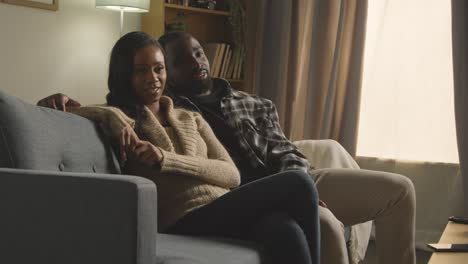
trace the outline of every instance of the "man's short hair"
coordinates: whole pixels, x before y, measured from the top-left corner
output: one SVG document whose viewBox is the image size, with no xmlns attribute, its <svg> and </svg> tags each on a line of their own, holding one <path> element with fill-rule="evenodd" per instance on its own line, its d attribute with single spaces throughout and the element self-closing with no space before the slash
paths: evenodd
<svg viewBox="0 0 468 264">
<path fill-rule="evenodd" d="M 165 50 L 167 45 L 179 39 L 192 37 L 192 35 L 186 32 L 182 31 L 174 31 L 165 34 L 161 36 L 158 40 L 161 45 Z"/>
</svg>

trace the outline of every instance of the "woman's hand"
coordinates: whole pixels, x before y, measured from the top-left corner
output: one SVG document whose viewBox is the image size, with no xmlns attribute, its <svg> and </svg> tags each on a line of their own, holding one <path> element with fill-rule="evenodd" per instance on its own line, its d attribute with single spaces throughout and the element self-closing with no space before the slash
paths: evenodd
<svg viewBox="0 0 468 264">
<path fill-rule="evenodd" d="M 139 161 L 149 166 L 158 165 L 162 162 L 163 158 L 162 151 L 151 143 L 147 141 L 140 140 L 138 136 L 130 125 L 126 125 L 121 131 L 119 137 L 121 157 L 121 161 L 124 162 L 129 158 Z"/>
<path fill-rule="evenodd" d="M 139 138 L 132 127 L 128 124 L 120 131 L 119 139 L 120 149 L 120 153 L 121 161 L 124 162 L 127 160 L 127 153 L 131 151 L 135 148 L 137 144 L 140 140 Z"/>
<path fill-rule="evenodd" d="M 129 149 L 128 155 L 129 153 L 130 157 L 131 158 L 137 160 L 149 166 L 160 166 L 161 163 L 163 159 L 163 155 L 160 149 L 151 143 L 147 141 L 140 140 L 136 143 L 135 148 Z"/>
<path fill-rule="evenodd" d="M 326 208 L 328 208 L 328 207 L 324 201 L 320 200 L 319 201 L 319 206 Z"/>
</svg>

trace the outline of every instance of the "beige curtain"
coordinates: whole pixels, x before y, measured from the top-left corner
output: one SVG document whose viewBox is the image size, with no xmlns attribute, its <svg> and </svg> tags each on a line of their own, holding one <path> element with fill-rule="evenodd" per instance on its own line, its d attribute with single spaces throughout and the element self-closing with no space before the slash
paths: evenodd
<svg viewBox="0 0 468 264">
<path fill-rule="evenodd" d="M 453 52 L 454 97 L 455 101 L 455 112 L 457 139 L 459 156 L 460 170 L 459 177 L 460 185 L 463 189 L 463 196 L 456 209 L 457 214 L 468 216 L 468 121 L 467 117 L 468 109 L 468 1 L 464 0 L 452 0 L 452 30 Z"/>
<path fill-rule="evenodd" d="M 248 51 L 247 58 L 253 58 L 246 65 L 246 81 L 252 92 L 272 100 L 276 103 L 284 131 L 292 140 L 305 139 L 336 139 L 354 156 L 357 135 L 362 66 L 367 10 L 367 0 L 297 0 L 293 1 L 275 0 L 247 1 L 247 39 Z"/>
</svg>

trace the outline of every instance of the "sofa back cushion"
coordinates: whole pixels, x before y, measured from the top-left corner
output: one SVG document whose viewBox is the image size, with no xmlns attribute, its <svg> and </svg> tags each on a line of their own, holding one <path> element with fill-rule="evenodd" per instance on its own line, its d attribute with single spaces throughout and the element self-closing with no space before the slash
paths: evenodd
<svg viewBox="0 0 468 264">
<path fill-rule="evenodd" d="M 0 89 L 0 167 L 58 171 L 79 172 L 120 173 L 120 169 L 108 138 L 104 134 L 98 125 L 84 118 L 68 113 L 37 106 L 24 102 L 19 99 L 9 95 Z"/>
</svg>

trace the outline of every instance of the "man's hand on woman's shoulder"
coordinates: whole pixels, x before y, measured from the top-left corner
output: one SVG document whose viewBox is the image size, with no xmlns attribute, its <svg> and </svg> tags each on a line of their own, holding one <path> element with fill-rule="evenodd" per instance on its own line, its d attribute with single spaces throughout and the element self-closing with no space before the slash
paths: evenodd
<svg viewBox="0 0 468 264">
<path fill-rule="evenodd" d="M 66 107 L 80 107 L 81 105 L 79 102 L 74 100 L 66 95 L 59 93 L 48 96 L 42 99 L 37 102 L 37 105 L 63 111 L 66 111 Z"/>
</svg>

